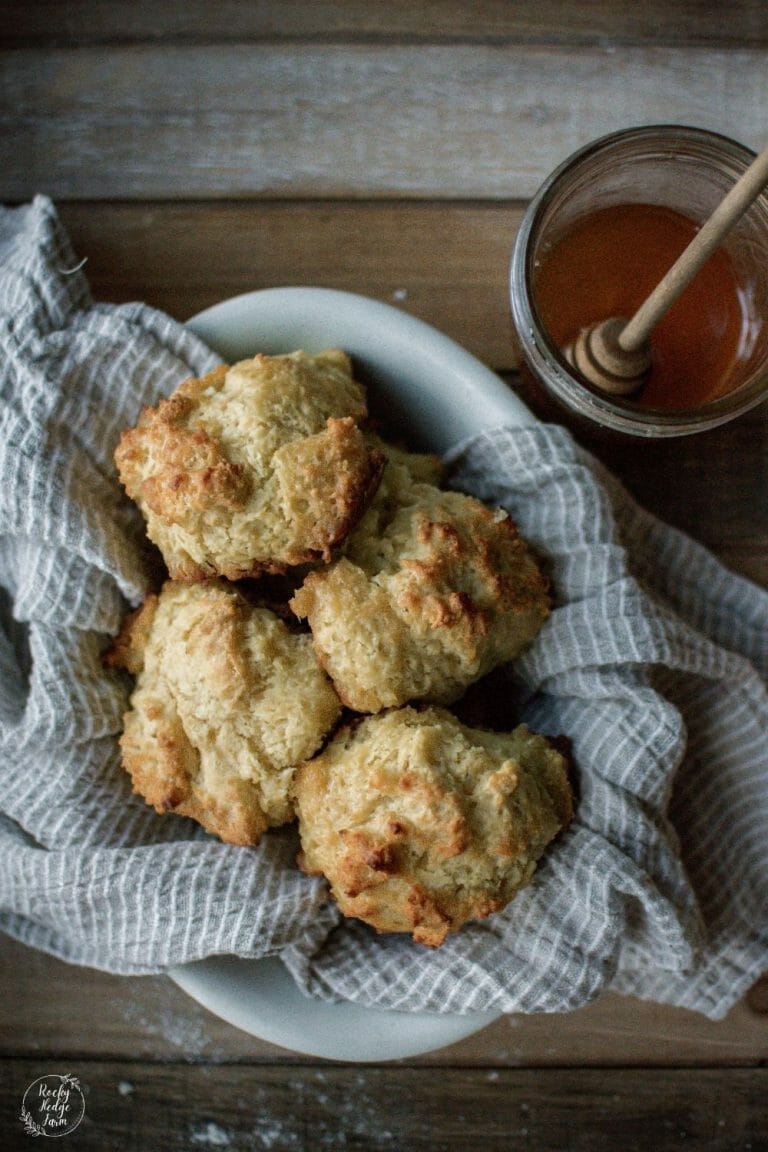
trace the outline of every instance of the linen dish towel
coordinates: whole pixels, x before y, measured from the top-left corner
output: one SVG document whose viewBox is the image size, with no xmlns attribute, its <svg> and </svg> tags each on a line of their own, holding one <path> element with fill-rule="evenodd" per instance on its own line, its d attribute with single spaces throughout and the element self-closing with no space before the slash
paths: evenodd
<svg viewBox="0 0 768 1152">
<path fill-rule="evenodd" d="M 20 940 L 71 962 L 125 974 L 152 973 L 213 954 L 280 955 L 305 993 L 404 1010 L 568 1011 L 611 989 L 721 1017 L 768 965 L 768 594 L 726 570 L 700 546 L 643 512 L 612 477 L 559 427 L 498 428 L 454 449 L 452 484 L 508 510 L 550 568 L 556 607 L 538 638 L 516 665 L 515 718 L 542 732 L 569 736 L 581 780 L 576 820 L 545 856 L 533 882 L 501 913 L 465 928 L 436 951 L 340 918 L 322 883 L 297 871 L 295 829 L 270 831 L 256 849 L 223 845 L 186 819 L 157 815 L 131 792 L 116 745 L 127 700 L 125 679 L 103 669 L 100 656 L 127 609 L 141 601 L 149 581 L 142 520 L 118 485 L 112 455 L 120 431 L 185 377 L 209 371 L 219 359 L 178 323 L 145 305 L 95 305 L 51 202 L 40 196 L 30 205 L 0 211 L 0 518 L 0 928 Z"/>
</svg>

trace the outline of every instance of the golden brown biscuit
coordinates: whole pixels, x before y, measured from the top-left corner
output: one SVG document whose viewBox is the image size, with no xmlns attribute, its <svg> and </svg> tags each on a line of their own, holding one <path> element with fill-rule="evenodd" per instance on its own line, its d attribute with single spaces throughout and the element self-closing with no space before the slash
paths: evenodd
<svg viewBox="0 0 768 1152">
<path fill-rule="evenodd" d="M 290 603 L 297 616 L 308 619 L 318 657 L 330 675 L 343 702 L 355 711 L 374 712 L 418 699 L 443 704 L 456 700 L 465 688 L 500 663 L 513 659 L 532 639 L 549 613 L 548 585 L 510 519 L 504 511 L 492 511 L 470 496 L 417 482 L 406 465 L 389 461 L 375 499 L 344 547 L 344 555 L 326 569 L 310 573 Z"/>
<path fill-rule="evenodd" d="M 420 482 L 439 487 L 445 478 L 445 466 L 440 456 L 432 453 L 413 452 L 389 441 L 375 433 L 368 431 L 365 434 L 366 441 L 372 448 L 379 451 L 388 461 L 390 475 L 395 467 L 405 468 L 408 477 L 411 482 Z"/>
<path fill-rule="evenodd" d="M 192 818 L 230 844 L 255 844 L 265 829 L 293 819 L 289 791 L 296 765 L 313 754 L 339 716 L 340 704 L 330 682 L 317 663 L 308 636 L 291 632 L 284 622 L 267 609 L 253 607 L 232 587 L 216 580 L 205 584 L 187 585 L 169 582 L 129 619 L 108 660 L 139 675 L 121 739 L 124 766 L 131 775 L 135 790 L 160 812 L 172 811 Z"/>
<path fill-rule="evenodd" d="M 415 941 L 436 947 L 468 920 L 499 912 L 530 878 L 547 845 L 572 818 L 572 801 L 565 758 L 544 739 L 522 726 L 505 735 L 466 727 L 444 709 L 433 707 L 418 711 L 408 707 L 382 713 L 341 729 L 321 753 L 298 770 L 294 784 L 302 845 L 300 864 L 307 872 L 325 875 L 343 914 L 364 920 L 381 932 L 411 932 Z"/>
<path fill-rule="evenodd" d="M 143 411 L 136 428 L 123 433 L 115 457 L 122 484 L 144 513 L 149 537 L 159 546 L 173 579 L 194 581 L 220 575 L 233 579 L 279 571 L 298 564 L 330 560 L 332 549 L 344 539 L 368 504 L 379 480 L 385 457 L 367 444 L 357 424 L 367 416 L 364 391 L 352 377 L 350 360 L 342 351 L 330 350 L 311 356 L 298 352 L 283 356 L 258 356 L 182 384 L 171 397 Z"/>
</svg>

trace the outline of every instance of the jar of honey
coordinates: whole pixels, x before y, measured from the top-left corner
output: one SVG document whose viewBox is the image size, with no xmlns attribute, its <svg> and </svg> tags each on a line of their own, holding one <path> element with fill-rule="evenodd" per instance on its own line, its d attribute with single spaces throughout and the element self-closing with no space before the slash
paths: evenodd
<svg viewBox="0 0 768 1152">
<path fill-rule="evenodd" d="M 643 387 L 630 397 L 610 396 L 593 387 L 568 363 L 564 350 L 582 330 L 611 317 L 631 318 L 754 158 L 754 153 L 732 140 L 700 129 L 670 125 L 630 129 L 598 140 L 567 159 L 545 182 L 529 206 L 517 236 L 511 265 L 511 300 L 513 321 L 525 367 L 549 398 L 581 420 L 617 432 L 650 437 L 675 436 L 711 428 L 740 415 L 768 396 L 768 195 L 761 193 L 650 335 L 652 367 Z"/>
</svg>

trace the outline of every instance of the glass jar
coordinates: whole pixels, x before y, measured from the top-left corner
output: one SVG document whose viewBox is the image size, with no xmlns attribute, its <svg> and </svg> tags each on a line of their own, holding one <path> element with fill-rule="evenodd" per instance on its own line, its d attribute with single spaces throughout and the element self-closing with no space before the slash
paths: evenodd
<svg viewBox="0 0 768 1152">
<path fill-rule="evenodd" d="M 735 274 L 750 336 L 747 347 L 734 366 L 725 393 L 694 407 L 669 409 L 644 406 L 640 400 L 607 395 L 590 386 L 569 364 L 564 353 L 551 339 L 536 301 L 536 275 L 548 253 L 574 224 L 599 210 L 632 204 L 648 204 L 670 209 L 701 225 L 753 160 L 755 153 L 728 138 L 700 129 L 671 125 L 660 125 L 625 130 L 600 139 L 573 154 L 550 175 L 531 202 L 522 221 L 513 250 L 510 279 L 512 317 L 524 364 L 549 400 L 592 427 L 633 435 L 658 438 L 683 435 L 719 426 L 752 408 L 768 395 L 768 196 L 763 192 L 722 242 Z"/>
</svg>

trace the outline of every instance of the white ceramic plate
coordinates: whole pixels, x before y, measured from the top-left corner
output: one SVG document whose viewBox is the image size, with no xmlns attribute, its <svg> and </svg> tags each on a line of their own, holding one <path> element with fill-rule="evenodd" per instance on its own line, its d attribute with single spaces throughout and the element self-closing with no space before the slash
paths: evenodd
<svg viewBox="0 0 768 1152">
<path fill-rule="evenodd" d="M 357 375 L 367 386 L 371 409 L 390 436 L 402 435 L 410 446 L 442 453 L 465 437 L 500 424 L 533 423 L 535 418 L 496 375 L 447 336 L 396 308 L 361 296 L 332 290 L 295 287 L 254 292 L 222 302 L 191 319 L 187 326 L 230 363 L 261 351 L 274 354 L 300 349 L 311 352 L 336 345 L 352 355 Z M 305 997 L 279 959 L 245 960 L 223 955 L 172 969 L 169 974 L 181 988 L 212 1012 L 248 1033 L 296 1052 L 338 1060 L 377 1061 L 410 1057 L 459 1041 L 495 1020 L 500 1013 L 438 1014 L 397 1012 L 349 1004 L 335 1004 Z"/>
</svg>

